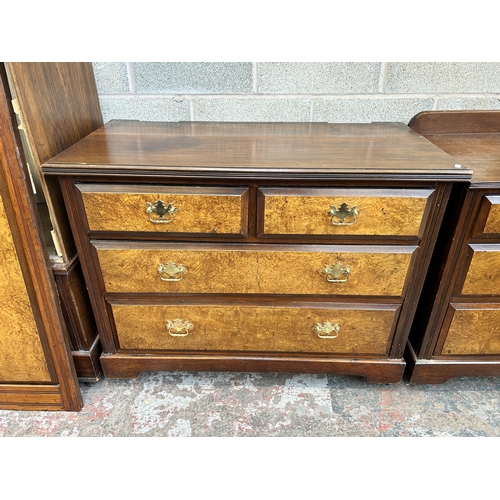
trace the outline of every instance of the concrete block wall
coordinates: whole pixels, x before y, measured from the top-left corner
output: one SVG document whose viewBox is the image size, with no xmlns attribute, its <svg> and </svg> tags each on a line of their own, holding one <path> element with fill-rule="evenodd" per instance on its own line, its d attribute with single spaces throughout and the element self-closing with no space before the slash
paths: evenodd
<svg viewBox="0 0 500 500">
<path fill-rule="evenodd" d="M 406 123 L 417 113 L 424 110 L 487 109 L 500 109 L 500 63 L 446 62 L 320 62 L 305 63 L 239 62 L 142 62 L 138 63 L 112 62 L 95 62 L 93 66 L 104 120 L 119 119 L 133 119 L 157 121 L 299 121 L 350 122 L 397 121 Z"/>
</svg>

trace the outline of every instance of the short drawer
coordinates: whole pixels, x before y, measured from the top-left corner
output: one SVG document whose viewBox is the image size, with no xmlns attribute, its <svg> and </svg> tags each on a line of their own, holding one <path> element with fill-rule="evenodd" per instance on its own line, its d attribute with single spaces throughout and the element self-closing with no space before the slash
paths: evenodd
<svg viewBox="0 0 500 500">
<path fill-rule="evenodd" d="M 440 354 L 445 355 L 496 355 L 500 354 L 500 303 L 494 304 L 451 304 L 448 311 L 446 323 L 451 321 L 446 338 Z"/>
<path fill-rule="evenodd" d="M 482 233 L 500 235 L 500 195 L 485 195 L 483 200 L 478 221 L 484 221 L 484 226 L 482 222 L 478 222 L 478 226 L 473 233 L 477 235 Z"/>
<path fill-rule="evenodd" d="M 90 231 L 153 232 L 246 235 L 248 231 L 248 188 L 218 187 L 190 187 L 84 184 L 78 184 L 77 188 L 81 194 Z"/>
<path fill-rule="evenodd" d="M 264 245 L 216 244 L 197 245 L 153 242 L 131 242 L 124 245 L 119 242 L 95 241 L 94 246 L 97 252 L 106 291 L 120 293 L 208 293 L 352 295 L 403 296 L 412 257 L 417 247 L 405 246 Z"/>
<path fill-rule="evenodd" d="M 236 304 L 230 303 L 188 304 L 184 303 L 164 305 L 111 305 L 120 349 L 131 350 L 241 351 L 255 351 L 284 352 L 387 355 L 399 309 L 398 305 L 373 305 L 357 304 L 341 305 L 307 303 L 293 306 L 274 306 L 267 304 Z"/>
<path fill-rule="evenodd" d="M 275 188 L 262 188 L 259 192 L 259 230 L 261 235 L 351 235 L 406 236 L 421 237 L 429 211 L 430 202 L 434 191 L 430 189 L 333 189 L 323 188 L 313 189 L 299 188 L 295 189 Z"/>
<path fill-rule="evenodd" d="M 500 295 L 500 244 L 471 244 L 470 249 L 472 252 L 472 256 L 462 289 L 461 293 L 465 295 Z"/>
</svg>

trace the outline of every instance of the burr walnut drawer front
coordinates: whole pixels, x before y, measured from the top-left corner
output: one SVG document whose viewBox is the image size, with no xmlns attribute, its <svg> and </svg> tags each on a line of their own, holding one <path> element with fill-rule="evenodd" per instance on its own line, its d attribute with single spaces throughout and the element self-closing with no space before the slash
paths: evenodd
<svg viewBox="0 0 500 500">
<path fill-rule="evenodd" d="M 477 304 L 450 304 L 445 322 L 451 322 L 441 353 L 435 354 L 450 355 L 500 355 L 500 303 L 490 304 Z"/>
<path fill-rule="evenodd" d="M 163 305 L 111 305 L 120 349 L 127 350 L 251 351 L 387 355 L 400 305 L 377 305 L 355 304 L 343 305 L 309 303 L 294 307 L 258 304 L 211 303 L 207 304 L 181 304 Z"/>
<path fill-rule="evenodd" d="M 478 219 L 478 224 L 474 232 L 477 235 L 482 233 L 486 234 L 497 235 L 500 237 L 500 195 L 484 195 L 480 212 Z"/>
<path fill-rule="evenodd" d="M 193 245 L 180 243 L 138 242 L 122 243 L 95 241 L 94 245 L 98 258 L 106 291 L 122 293 L 231 293 L 252 294 L 295 294 L 403 296 L 413 256 L 417 247 L 407 246 L 262 245 L 218 244 Z"/>
<path fill-rule="evenodd" d="M 352 235 L 405 236 L 421 237 L 429 211 L 433 189 L 355 189 L 351 188 L 339 189 L 319 188 L 315 189 L 299 188 L 295 189 L 277 188 L 261 188 L 259 192 L 259 231 L 261 235 Z"/>
<path fill-rule="evenodd" d="M 228 187 L 187 187 L 91 184 L 78 184 L 90 231 L 117 231 L 155 233 L 155 232 L 182 233 L 244 235 L 248 234 L 248 188 Z"/>
<path fill-rule="evenodd" d="M 461 293 L 465 295 L 500 295 L 500 244 L 471 244 L 469 249 L 472 253 L 472 257 L 467 272 Z"/>
</svg>

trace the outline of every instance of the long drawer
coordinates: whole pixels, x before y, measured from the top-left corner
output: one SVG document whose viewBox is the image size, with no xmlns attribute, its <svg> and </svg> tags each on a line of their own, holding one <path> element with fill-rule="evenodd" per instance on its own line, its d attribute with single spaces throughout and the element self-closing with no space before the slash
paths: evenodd
<svg viewBox="0 0 500 500">
<path fill-rule="evenodd" d="M 314 189 L 300 188 L 261 188 L 259 194 L 259 230 L 264 235 L 349 235 L 410 236 L 421 237 L 434 190 L 428 189 L 370 189 L 350 188 L 338 189 L 318 188 Z"/>
<path fill-rule="evenodd" d="M 203 187 L 120 185 L 94 184 L 78 184 L 77 187 L 81 194 L 90 231 L 153 232 L 212 234 L 237 234 L 246 235 L 248 231 L 248 189 L 236 187 Z"/>
<path fill-rule="evenodd" d="M 181 350 L 204 351 L 253 351 L 381 355 L 387 355 L 400 305 L 334 304 L 303 303 L 299 305 L 275 306 L 254 303 L 240 304 L 230 303 L 188 304 L 184 302 L 170 305 L 127 305 L 116 303 L 111 306 L 120 350 Z"/>
<path fill-rule="evenodd" d="M 278 294 L 394 296 L 401 297 L 404 292 L 413 256 L 417 248 L 413 246 L 356 246 L 308 245 L 210 244 L 198 245 L 150 242 L 113 242 L 96 241 L 92 243 L 96 250 L 106 291 L 116 293 L 225 293 L 248 294 Z"/>
</svg>

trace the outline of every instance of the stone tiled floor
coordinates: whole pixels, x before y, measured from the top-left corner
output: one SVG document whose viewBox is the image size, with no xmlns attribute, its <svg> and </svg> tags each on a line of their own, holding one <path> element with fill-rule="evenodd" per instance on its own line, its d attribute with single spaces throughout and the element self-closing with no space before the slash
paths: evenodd
<svg viewBox="0 0 500 500">
<path fill-rule="evenodd" d="M 46 412 L 0 411 L 0 436 L 287 436 L 342 436 L 346 437 L 385 436 L 431 437 L 436 436 L 500 436 L 500 378 L 455 378 L 441 385 L 410 385 L 405 381 L 396 385 L 369 385 L 362 378 L 315 375 L 263 373 L 158 372 L 142 374 L 138 379 L 102 379 L 93 386 L 82 386 L 84 406 L 80 412 Z"/>
</svg>

